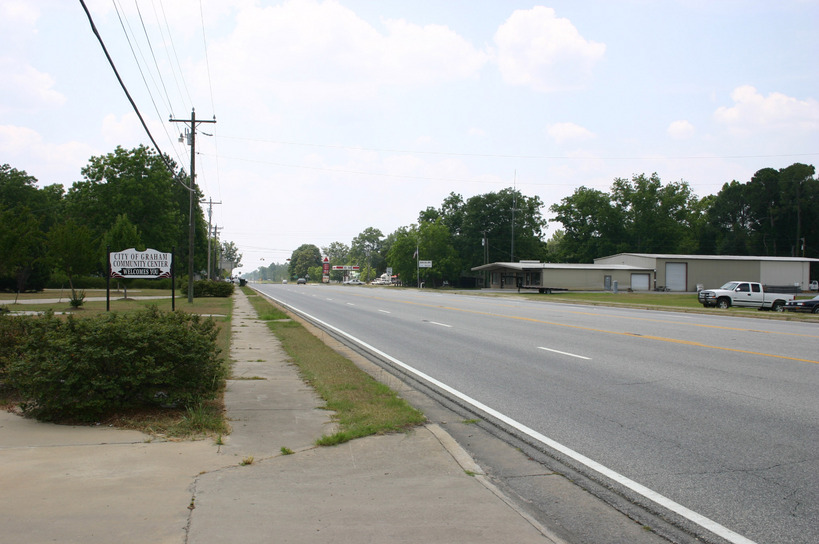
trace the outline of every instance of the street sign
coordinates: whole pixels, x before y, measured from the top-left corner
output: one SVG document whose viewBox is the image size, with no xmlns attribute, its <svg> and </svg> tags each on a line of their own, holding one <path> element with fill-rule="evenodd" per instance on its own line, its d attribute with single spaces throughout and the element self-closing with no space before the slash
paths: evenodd
<svg viewBox="0 0 819 544">
<path fill-rule="evenodd" d="M 110 276 L 114 278 L 131 278 L 154 279 L 171 277 L 172 253 L 164 253 L 150 248 L 145 251 L 136 251 L 133 247 L 123 251 L 109 253 L 111 271 Z"/>
<path fill-rule="evenodd" d="M 418 265 L 419 268 L 431 268 L 432 266 L 432 261 L 430 260 L 419 260 Z"/>
</svg>

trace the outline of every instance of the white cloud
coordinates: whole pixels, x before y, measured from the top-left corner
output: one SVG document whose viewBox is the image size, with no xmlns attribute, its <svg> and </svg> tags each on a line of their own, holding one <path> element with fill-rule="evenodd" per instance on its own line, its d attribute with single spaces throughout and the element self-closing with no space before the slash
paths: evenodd
<svg viewBox="0 0 819 544">
<path fill-rule="evenodd" d="M 0 57 L 0 72 L 3 76 L 0 80 L 0 112 L 8 111 L 9 107 L 1 104 L 15 104 L 15 109 L 32 109 L 51 106 L 59 106 L 66 102 L 65 96 L 53 89 L 55 81 L 50 75 L 39 71 L 28 65 L 8 57 Z"/>
<path fill-rule="evenodd" d="M 773 131 L 784 131 L 805 133 L 819 131 L 819 101 L 811 98 L 800 100 L 778 92 L 771 93 L 766 97 L 759 93 L 755 87 L 746 85 L 736 88 L 730 96 L 734 102 L 734 107 L 720 107 L 713 113 L 716 120 L 737 134 L 749 134 Z"/>
<path fill-rule="evenodd" d="M 7 158 L 10 163 L 25 165 L 21 168 L 44 184 L 59 183 L 68 185 L 78 177 L 80 171 L 94 151 L 89 145 L 75 141 L 71 141 L 60 144 L 54 144 L 45 142 L 41 134 L 29 128 L 11 125 L 0 125 L 0 156 Z"/>
<path fill-rule="evenodd" d="M 547 134 L 554 139 L 556 143 L 560 144 L 568 142 L 584 141 L 597 137 L 594 133 L 583 127 L 571 122 L 558 123 L 547 126 Z"/>
<path fill-rule="evenodd" d="M 29 0 L 10 0 L 0 3 L 0 21 L 4 21 L 2 27 L 17 27 L 21 26 L 28 27 L 32 27 L 35 23 L 39 16 L 39 11 L 36 6 Z"/>
<path fill-rule="evenodd" d="M 435 25 L 420 26 L 401 20 L 384 20 L 385 32 L 375 28 L 352 11 L 335 1 L 291 0 L 280 5 L 266 7 L 248 6 L 237 13 L 237 25 L 231 34 L 212 49 L 213 72 L 222 74 L 222 83 L 231 86 L 241 84 L 241 89 L 235 87 L 226 94 L 246 97 L 255 94 L 258 101 L 270 103 L 270 98 L 302 102 L 337 102 L 343 100 L 365 100 L 376 95 L 382 87 L 404 85 L 417 86 L 475 77 L 490 57 L 488 53 L 478 50 L 447 26 Z"/>
<path fill-rule="evenodd" d="M 539 6 L 529 10 L 516 10 L 497 31 L 494 38 L 498 48 L 497 59 L 503 79 L 511 85 L 525 85 L 539 91 L 569 90 L 583 87 L 590 79 L 593 66 L 604 56 L 606 45 L 586 40 L 568 19 L 556 17 L 554 9 Z"/>
<path fill-rule="evenodd" d="M 693 125 L 688 120 L 679 120 L 671 123 L 667 129 L 667 132 L 670 137 L 677 140 L 687 139 L 694 135 L 695 129 Z"/>
</svg>

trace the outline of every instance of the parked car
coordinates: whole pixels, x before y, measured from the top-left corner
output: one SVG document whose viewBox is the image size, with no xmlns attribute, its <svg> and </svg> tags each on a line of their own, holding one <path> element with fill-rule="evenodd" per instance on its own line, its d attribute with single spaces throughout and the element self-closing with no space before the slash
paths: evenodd
<svg viewBox="0 0 819 544">
<path fill-rule="evenodd" d="M 800 312 L 808 312 L 818 314 L 819 312 L 819 295 L 818 295 L 811 299 L 792 300 L 787 302 L 784 307 L 785 311 Z"/>
<path fill-rule="evenodd" d="M 286 284 L 288 283 L 287 279 L 283 279 L 282 282 L 282 284 Z"/>
<path fill-rule="evenodd" d="M 759 282 L 731 281 L 716 289 L 701 290 L 698 294 L 698 300 L 706 309 L 711 306 L 726 309 L 732 306 L 757 308 L 763 310 L 783 311 L 787 302 L 794 300 L 795 295 L 787 293 L 779 293 L 766 291 L 764 287 Z"/>
<path fill-rule="evenodd" d="M 304 278 L 298 278 L 297 280 L 297 284 L 300 285 L 308 283 L 306 282 L 308 281 Z"/>
<path fill-rule="evenodd" d="M 364 285 L 364 283 L 359 280 L 349 280 L 344 282 L 345 285 Z"/>
</svg>

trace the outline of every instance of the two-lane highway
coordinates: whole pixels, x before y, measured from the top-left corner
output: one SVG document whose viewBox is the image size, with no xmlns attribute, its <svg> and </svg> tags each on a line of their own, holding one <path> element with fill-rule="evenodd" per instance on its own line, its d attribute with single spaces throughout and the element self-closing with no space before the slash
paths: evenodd
<svg viewBox="0 0 819 544">
<path fill-rule="evenodd" d="M 255 285 L 261 292 L 389 356 L 472 403 L 495 418 L 510 422 L 550 449 L 614 483 L 639 500 L 650 500 L 729 542 L 819 542 L 819 350 L 818 324 L 728 317 L 724 313 L 691 314 L 583 306 L 499 297 L 485 297 L 398 289 L 316 285 Z"/>
</svg>

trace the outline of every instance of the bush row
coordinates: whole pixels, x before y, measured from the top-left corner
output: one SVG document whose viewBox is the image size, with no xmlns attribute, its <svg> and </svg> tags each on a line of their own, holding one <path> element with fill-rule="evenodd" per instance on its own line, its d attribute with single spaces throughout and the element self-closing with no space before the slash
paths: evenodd
<svg viewBox="0 0 819 544">
<path fill-rule="evenodd" d="M 108 414 L 139 407 L 158 406 L 174 406 L 189 407 L 215 396 L 223 383 L 225 372 L 216 342 L 217 327 L 212 319 L 182 312 L 161 312 L 155 306 L 145 310 L 126 314 L 108 313 L 93 317 L 60 319 L 49 313 L 38 317 L 0 316 L 0 377 L 20 398 L 23 411 L 42 420 L 55 421 L 96 421 Z"/>
<path fill-rule="evenodd" d="M 194 298 L 207 297 L 230 297 L 234 292 L 234 284 L 229 282 L 208 280 L 193 281 Z M 186 282 L 181 288 L 182 295 L 187 295 L 188 291 L 188 286 Z"/>
</svg>

